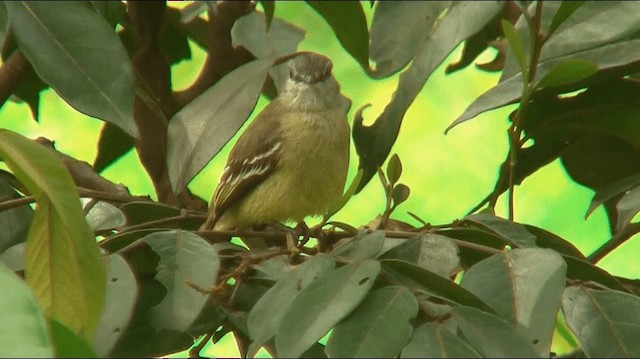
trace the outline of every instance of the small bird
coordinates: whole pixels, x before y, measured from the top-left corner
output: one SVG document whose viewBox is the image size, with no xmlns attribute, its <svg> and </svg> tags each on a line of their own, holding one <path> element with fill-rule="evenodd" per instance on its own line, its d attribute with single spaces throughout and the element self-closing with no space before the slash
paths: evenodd
<svg viewBox="0 0 640 359">
<path fill-rule="evenodd" d="M 246 228 L 256 225 L 272 224 L 290 220 L 300 223 L 308 216 L 324 214 L 330 205 L 340 197 L 343 191 L 348 169 L 350 145 L 350 130 L 346 115 L 351 102 L 340 93 L 340 87 L 332 74 L 332 63 L 327 57 L 314 53 L 304 53 L 289 61 L 289 76 L 281 93 L 261 111 L 239 138 L 230 153 L 217 188 L 212 198 L 208 217 L 201 229 L 213 229 L 220 230 Z"/>
</svg>

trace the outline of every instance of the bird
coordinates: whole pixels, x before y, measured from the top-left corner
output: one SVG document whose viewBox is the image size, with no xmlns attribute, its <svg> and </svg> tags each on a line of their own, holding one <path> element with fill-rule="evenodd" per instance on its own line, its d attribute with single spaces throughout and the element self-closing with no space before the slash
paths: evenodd
<svg viewBox="0 0 640 359">
<path fill-rule="evenodd" d="M 289 75 L 281 92 L 261 111 L 240 136 L 230 152 L 218 185 L 212 197 L 208 217 L 200 229 L 207 230 L 221 230 L 240 229 L 289 221 L 302 223 L 306 217 L 322 215 L 342 195 L 349 167 L 350 129 L 346 114 L 352 102 L 340 93 L 340 86 L 332 74 L 332 61 L 319 53 L 303 52 L 289 61 Z"/>
</svg>

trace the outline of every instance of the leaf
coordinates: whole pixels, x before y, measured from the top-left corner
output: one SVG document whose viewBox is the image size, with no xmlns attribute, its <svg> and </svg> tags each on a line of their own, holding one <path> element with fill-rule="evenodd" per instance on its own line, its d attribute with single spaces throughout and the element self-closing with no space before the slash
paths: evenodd
<svg viewBox="0 0 640 359">
<path fill-rule="evenodd" d="M 23 242 L 26 240 L 28 230 L 32 217 L 33 211 L 27 203 L 21 206 L 5 210 L 0 212 L 0 254 L 10 247 Z M 20 198 L 17 192 L 4 180 L 0 178 L 0 201 L 4 202 L 8 200 Z"/>
<path fill-rule="evenodd" d="M 560 63 L 554 67 L 547 73 L 542 78 L 536 85 L 536 87 L 554 87 L 561 86 L 577 82 L 587 78 L 597 73 L 598 67 L 592 62 L 588 60 L 578 59 L 570 59 L 561 63 Z"/>
<path fill-rule="evenodd" d="M 0 263 L 0 286 L 4 292 L 0 299 L 0 333 L 0 357 L 37 357 L 50 358 L 54 356 L 53 348 L 49 338 L 47 326 L 42 312 L 29 288 L 20 279 Z"/>
<path fill-rule="evenodd" d="M 69 174 L 65 168 L 50 150 L 11 131 L 0 130 L 0 156 L 18 179 L 36 199 L 37 205 L 27 238 L 25 253 L 25 266 L 26 282 L 32 289 L 45 314 L 67 326 L 88 339 L 92 336 L 100 316 L 104 299 L 105 287 L 105 272 L 94 237 L 84 218 L 77 191 Z"/>
<path fill-rule="evenodd" d="M 363 169 L 363 179 L 357 191 L 358 192 L 367 184 L 376 172 L 377 167 L 382 165 L 390 151 L 397 137 L 403 117 L 431 74 L 455 48 L 459 43 L 481 30 L 503 7 L 504 3 L 455 2 L 434 28 L 429 37 L 417 50 L 411 66 L 400 75 L 398 86 L 390 102 L 382 113 L 371 126 L 363 126 L 362 117 L 356 116 L 353 127 L 353 134 L 354 144 L 359 157 L 358 169 Z M 388 4 L 397 4 L 397 2 L 392 2 Z"/>
<path fill-rule="evenodd" d="M 256 103 L 264 81 L 272 63 L 267 60 L 256 60 L 239 67 L 225 76 L 213 86 L 203 93 L 174 115 L 169 124 L 168 133 L 168 161 L 169 175 L 174 193 L 184 189 L 187 184 L 228 141 L 239 129 L 248 118 Z"/>
<path fill-rule="evenodd" d="M 122 130 L 118 127 L 107 122 L 103 125 L 99 136 L 97 153 L 93 165 L 94 172 L 100 173 L 109 166 L 132 149 L 134 144 L 134 140 Z"/>
<path fill-rule="evenodd" d="M 357 307 L 372 287 L 380 270 L 380 263 L 371 260 L 353 262 L 330 272 L 314 281 L 300 292 L 287 309 L 278 326 L 275 338 L 276 350 L 278 357 L 298 357 L 327 333 L 333 327 Z"/>
<path fill-rule="evenodd" d="M 502 19 L 501 22 L 502 28 L 510 47 L 510 49 L 516 58 L 520 67 L 521 72 L 528 75 L 528 65 L 527 56 L 522 39 L 518 33 L 515 30 L 512 24 L 507 19 Z"/>
<path fill-rule="evenodd" d="M 532 344 L 539 356 L 547 356 L 550 351 L 553 330 L 560 305 L 561 296 L 565 286 L 567 265 L 558 253 L 550 249 L 528 248 L 499 253 L 483 260 L 473 266 L 465 272 L 460 285 L 473 293 L 488 304 L 500 315 L 514 326 L 518 332 Z"/>
<path fill-rule="evenodd" d="M 85 217 L 89 225 L 93 231 L 100 231 L 122 227 L 125 225 L 126 219 L 123 213 L 115 206 L 105 201 L 99 201 L 91 208 Z"/>
<path fill-rule="evenodd" d="M 465 341 L 450 331 L 439 321 L 433 321 L 420 326 L 415 330 L 411 339 L 407 346 L 402 351 L 401 358 L 481 358 L 481 356 Z"/>
<path fill-rule="evenodd" d="M 106 257 L 107 265 L 107 283 L 104 308 L 92 342 L 94 350 L 102 357 L 108 357 L 111 350 L 126 328 L 132 316 L 138 293 L 138 287 L 134 276 L 131 269 L 122 257 L 114 254 Z"/>
<path fill-rule="evenodd" d="M 640 210 L 640 186 L 639 186 L 632 189 L 625 192 L 625 193 L 616 204 L 616 209 L 618 213 L 618 219 L 616 225 L 616 230 L 621 230 L 627 225 L 628 225 L 635 216 Z"/>
<path fill-rule="evenodd" d="M 134 201 L 123 204 L 120 209 L 126 216 L 128 225 L 134 225 L 171 217 L 180 216 L 180 209 L 165 204 L 149 201 Z"/>
<path fill-rule="evenodd" d="M 390 358 L 398 355 L 411 336 L 412 326 L 408 321 L 416 316 L 418 309 L 418 304 L 414 296 L 407 288 L 398 286 L 388 286 L 370 292 L 359 306 L 344 320 L 334 328 L 326 346 L 325 350 L 329 357 L 354 358 L 358 357 L 371 358 Z"/>
<path fill-rule="evenodd" d="M 264 12 L 267 32 L 270 28 L 271 24 L 274 17 L 275 7 L 275 1 L 265 0 L 259 0 L 260 3 L 263 8 Z"/>
<path fill-rule="evenodd" d="M 618 195 L 628 191 L 640 184 L 640 174 L 633 175 L 607 185 L 597 190 L 592 200 L 585 216 L 586 218 L 598 207 L 612 198 Z"/>
<path fill-rule="evenodd" d="M 248 331 L 252 342 L 248 350 L 249 356 L 254 356 L 258 349 L 275 334 L 279 324 L 289 306 L 301 292 L 305 288 L 321 276 L 334 269 L 335 265 L 335 261 L 331 256 L 320 254 L 309 259 L 292 269 L 286 276 L 281 279 L 258 300 L 249 313 L 247 320 Z"/>
<path fill-rule="evenodd" d="M 415 282 L 427 290 L 429 294 L 442 298 L 457 304 L 470 306 L 486 312 L 494 313 L 493 309 L 472 293 L 449 280 L 431 272 L 407 262 L 399 260 L 386 259 L 381 261 L 383 265 L 383 270 L 391 269 Z"/>
<path fill-rule="evenodd" d="M 392 248 L 380 256 L 381 259 L 397 259 L 409 262 L 439 275 L 444 278 L 448 278 L 460 267 L 460 258 L 458 252 L 458 248 L 453 241 L 445 236 L 431 233 L 424 233 L 401 244 Z"/>
<path fill-rule="evenodd" d="M 399 205 L 407 200 L 409 196 L 410 192 L 410 191 L 409 187 L 401 183 L 393 187 L 392 194 L 393 204 L 393 208 L 397 207 Z"/>
<path fill-rule="evenodd" d="M 202 13 L 208 11 L 208 4 L 204 1 L 193 1 L 185 6 L 184 8 L 180 9 L 180 22 L 187 23 L 191 21 Z"/>
<path fill-rule="evenodd" d="M 459 329 L 470 344 L 482 357 L 491 357 L 532 358 L 540 356 L 528 341 L 518 334 L 515 329 L 508 323 L 502 319 L 494 315 L 486 313 L 470 307 L 457 307 L 452 310 L 451 314 L 456 321 Z"/>
<path fill-rule="evenodd" d="M 382 230 L 370 231 L 361 231 L 352 239 L 340 245 L 333 250 L 331 254 L 335 257 L 346 257 L 352 260 L 373 259 L 379 254 L 382 249 L 385 238 L 385 232 Z"/>
<path fill-rule="evenodd" d="M 566 288 L 562 301 L 562 308 L 568 325 L 576 336 L 587 357 L 600 357 L 605 358 L 626 357 L 630 358 L 640 356 L 640 344 L 637 340 L 640 335 L 640 300 L 637 296 L 613 290 L 597 290 L 579 286 Z"/>
<path fill-rule="evenodd" d="M 637 72 L 638 66 L 631 66 L 640 59 L 640 39 L 606 45 L 597 48 L 578 52 L 565 56 L 544 61 L 539 64 L 536 74 L 536 79 L 542 78 L 557 65 L 569 60 L 579 59 L 592 62 L 598 69 L 600 73 L 616 73 L 621 70 L 622 74 Z M 445 133 L 461 123 L 473 118 L 484 112 L 518 102 L 522 93 L 522 78 L 520 73 L 506 79 L 480 96 L 455 120 L 446 128 Z M 565 88 L 558 92 L 568 92 L 585 87 L 583 83 L 576 83 L 573 87 Z"/>
<path fill-rule="evenodd" d="M 536 237 L 536 246 L 540 248 L 550 248 L 563 255 L 570 256 L 581 259 L 585 258 L 581 251 L 571 243 L 564 239 L 552 233 L 540 228 L 530 225 L 525 224 L 524 226 L 527 231 Z"/>
<path fill-rule="evenodd" d="M 397 183 L 402 173 L 402 165 L 398 155 L 394 154 L 389 160 L 387 166 L 387 176 L 391 184 Z"/>
<path fill-rule="evenodd" d="M 63 99 L 80 112 L 115 124 L 133 137 L 138 137 L 138 131 L 133 118 L 134 84 L 133 71 L 125 49 L 107 21 L 87 3 L 77 2 L 61 2 L 57 4 L 55 12 L 51 11 L 50 6 L 42 2 L 15 1 L 6 4 L 8 11 L 12 29 L 20 48 L 33 67 L 38 76 L 53 88 Z"/>
<path fill-rule="evenodd" d="M 607 272 L 584 259 L 576 258 L 571 256 L 563 255 L 564 260 L 567 264 L 567 277 L 574 280 L 583 281 L 592 281 L 600 284 L 612 289 L 627 292 L 631 292 L 621 284 L 617 279 Z"/>
<path fill-rule="evenodd" d="M 55 320 L 51 320 L 50 323 L 52 341 L 55 348 L 55 356 L 61 358 L 96 358 L 98 357 L 89 344 L 64 325 Z"/>
<path fill-rule="evenodd" d="M 324 217 L 326 218 L 330 218 L 344 207 L 348 202 L 354 194 L 359 185 L 359 184 L 362 179 L 362 170 L 359 170 L 346 191 L 338 201 L 331 205 Z"/>
<path fill-rule="evenodd" d="M 513 246 L 527 248 L 536 247 L 535 243 L 536 237 L 529 233 L 522 224 L 516 223 L 499 217 L 484 213 L 468 215 L 464 220 L 474 224 L 497 235 Z"/>
<path fill-rule="evenodd" d="M 189 329 L 209 299 L 209 295 L 203 295 L 187 285 L 187 281 L 192 283 L 202 288 L 207 288 L 215 284 L 220 264 L 217 254 L 210 244 L 203 239 L 193 233 L 180 230 L 159 232 L 145 236 L 142 240 L 160 257 L 155 278 L 166 288 L 167 294 L 158 305 L 152 308 L 151 312 L 154 317 L 153 322 L 157 328 L 181 331 Z"/>
<path fill-rule="evenodd" d="M 235 47 L 241 46 L 245 48 L 258 58 L 273 61 L 280 57 L 295 53 L 299 44 L 305 38 L 305 30 L 299 28 L 292 24 L 276 18 L 272 22 L 267 31 L 265 16 L 264 14 L 254 11 L 238 19 L 234 24 L 231 30 L 232 46 Z M 289 75 L 289 66 L 285 63 L 272 68 L 269 73 L 274 82 L 279 94 L 281 92 Z"/>
<path fill-rule="evenodd" d="M 547 33 L 552 33 L 568 18 L 578 9 L 584 4 L 584 2 L 576 1 L 568 1 L 566 2 L 562 2 L 556 13 L 553 18 L 550 26 Z"/>
<path fill-rule="evenodd" d="M 376 70 L 369 74 L 377 78 L 390 76 L 405 67 L 411 60 L 432 31 L 438 18 L 445 9 L 450 6 L 450 1 L 410 2 L 388 2 L 380 1 L 375 7 L 370 31 L 369 56 L 376 64 Z"/>
<path fill-rule="evenodd" d="M 360 3 L 356 1 L 347 1 L 339 3 L 332 1 L 306 1 L 307 4 L 323 17 L 332 29 L 338 40 L 342 46 L 365 70 L 369 69 L 369 34 L 365 15 Z"/>
</svg>

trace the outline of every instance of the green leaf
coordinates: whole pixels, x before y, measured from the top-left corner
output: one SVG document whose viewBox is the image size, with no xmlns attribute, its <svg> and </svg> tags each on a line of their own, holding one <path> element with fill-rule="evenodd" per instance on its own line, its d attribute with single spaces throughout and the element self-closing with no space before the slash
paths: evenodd
<svg viewBox="0 0 640 359">
<path fill-rule="evenodd" d="M 171 217 L 180 216 L 180 210 L 181 209 L 164 204 L 150 201 L 134 201 L 123 204 L 120 209 L 126 216 L 128 225 L 134 225 L 148 222 Z"/>
<path fill-rule="evenodd" d="M 540 88 L 561 86 L 577 82 L 587 78 L 597 73 L 598 69 L 594 63 L 588 60 L 578 59 L 571 59 L 557 65 L 544 75 L 540 81 L 535 85 Z"/>
<path fill-rule="evenodd" d="M 154 317 L 153 321 L 156 327 L 169 330 L 186 331 L 196 319 L 209 299 L 210 295 L 204 295 L 187 285 L 187 281 L 192 283 L 202 288 L 207 288 L 215 284 L 220 264 L 217 254 L 208 242 L 193 233 L 180 230 L 159 232 L 145 236 L 142 240 L 160 257 L 155 278 L 166 288 L 167 293 L 160 303 L 152 308 L 151 312 Z"/>
<path fill-rule="evenodd" d="M 91 208 L 85 217 L 89 225 L 93 231 L 100 231 L 122 227 L 126 224 L 126 219 L 123 213 L 116 206 L 104 201 L 99 201 Z"/>
<path fill-rule="evenodd" d="M 518 332 L 532 344 L 539 356 L 546 356 L 550 352 L 552 335 L 557 313 L 560 307 L 561 296 L 565 285 L 567 264 L 557 252 L 549 249 L 527 248 L 500 253 L 483 260 L 473 266 L 465 272 L 460 285 L 476 295 L 487 303 L 499 314 L 516 328 Z"/>
<path fill-rule="evenodd" d="M 122 130 L 118 127 L 109 123 L 104 123 L 100 132 L 96 157 L 93 164 L 93 169 L 98 173 L 102 172 L 102 171 L 131 150 L 134 144 L 134 140 Z"/>
<path fill-rule="evenodd" d="M 630 190 L 640 184 L 640 174 L 637 174 L 627 177 L 615 182 L 602 187 L 596 191 L 585 216 L 586 219 L 596 208 L 617 195 Z"/>
<path fill-rule="evenodd" d="M 61 2 L 56 5 L 56 11 L 51 11 L 50 5 L 43 2 L 16 1 L 6 3 L 12 30 L 20 48 L 40 78 L 52 87 L 63 99 L 80 112 L 115 124 L 133 137 L 138 137 L 138 130 L 133 119 L 134 85 L 133 71 L 125 49 L 108 22 L 89 3 L 69 1 Z"/>
<path fill-rule="evenodd" d="M 192 101 L 175 115 L 170 121 L 168 132 L 168 161 L 169 175 L 173 190 L 177 192 L 185 188 L 187 184 L 230 139 L 235 134 L 248 118 L 256 103 L 266 76 L 273 63 L 268 60 L 256 60 L 239 67 L 225 76 L 209 89 Z"/>
<path fill-rule="evenodd" d="M 418 309 L 418 304 L 415 297 L 407 288 L 398 286 L 388 286 L 370 292 L 359 306 L 344 320 L 334 328 L 326 346 L 325 350 L 329 357 L 354 358 L 358 357 L 371 358 L 390 358 L 398 355 L 411 336 L 412 326 L 408 321 L 416 316 Z"/>
<path fill-rule="evenodd" d="M 369 34 L 365 15 L 360 3 L 356 1 L 347 1 L 338 3 L 334 1 L 306 1 L 306 3 L 322 16 L 332 29 L 337 39 L 345 50 L 366 70 L 369 68 Z"/>
<path fill-rule="evenodd" d="M 248 331 L 252 341 L 248 351 L 249 356 L 253 356 L 266 341 L 273 337 L 283 316 L 290 305 L 303 289 L 323 275 L 335 268 L 335 261 L 331 256 L 320 254 L 309 259 L 292 269 L 285 277 L 281 279 L 259 299 L 249 313 L 247 320 Z"/>
<path fill-rule="evenodd" d="M 561 3 L 557 11 L 552 20 L 551 24 L 549 28 L 548 33 L 552 33 L 568 18 L 578 9 L 585 3 L 581 1 L 566 1 Z"/>
<path fill-rule="evenodd" d="M 631 221 L 640 210 L 640 186 L 639 186 L 627 191 L 620 199 L 616 204 L 616 209 L 618 213 L 618 216 L 616 224 L 616 228 L 618 231 L 622 229 L 631 222 Z"/>
<path fill-rule="evenodd" d="M 526 75 L 528 72 L 528 65 L 527 56 L 522 39 L 519 34 L 515 31 L 514 26 L 507 19 L 502 19 L 501 22 L 502 28 L 510 47 L 509 47 L 512 52 L 516 58 L 520 67 L 521 72 Z"/>
<path fill-rule="evenodd" d="M 55 320 L 50 320 L 51 338 L 55 348 L 55 357 L 62 358 L 96 358 L 98 357 L 89 344 L 64 325 Z"/>
<path fill-rule="evenodd" d="M 397 154 L 393 154 L 389 160 L 387 166 L 387 177 L 392 185 L 393 184 L 397 183 L 402 173 L 402 164 Z"/>
<path fill-rule="evenodd" d="M 481 358 L 481 356 L 465 341 L 446 328 L 442 322 L 438 321 L 433 321 L 419 327 L 415 330 L 411 339 L 407 346 L 402 351 L 401 358 Z"/>
<path fill-rule="evenodd" d="M 30 223 L 32 218 L 33 211 L 29 204 L 26 204 L 21 206 L 1 211 L 0 214 L 0 254 L 10 247 L 25 241 Z M 20 198 L 17 192 L 4 180 L 0 178 L 0 201 L 4 202 L 8 200 Z"/>
<path fill-rule="evenodd" d="M 427 39 L 418 48 L 411 64 L 400 76 L 397 88 L 393 95 L 392 99 L 383 112 L 371 126 L 364 126 L 362 117 L 357 115 L 353 125 L 353 134 L 354 144 L 359 157 L 359 163 L 358 168 L 363 170 L 363 179 L 359 185 L 358 192 L 367 184 L 385 160 L 397 138 L 404 115 L 432 73 L 461 42 L 478 32 L 502 9 L 505 3 L 487 2 L 454 2 L 430 33 Z M 389 6 L 405 3 L 390 2 Z M 400 38 L 394 37 L 395 42 Z M 383 5 L 382 1 L 377 6 Z"/>
<path fill-rule="evenodd" d="M 410 194 L 410 190 L 408 186 L 401 183 L 394 186 L 392 191 L 393 207 L 394 208 L 396 207 L 407 200 Z"/>
<path fill-rule="evenodd" d="M 274 17 L 275 7 L 275 1 L 267 0 L 260 0 L 259 2 L 263 8 L 265 19 L 266 27 L 267 31 L 269 30 Z"/>
<path fill-rule="evenodd" d="M 314 281 L 300 292 L 290 305 L 279 323 L 275 338 L 276 346 L 276 351 L 279 357 L 298 357 L 327 333 L 333 327 L 357 307 L 372 287 L 380 270 L 380 263 L 372 260 L 365 260 L 351 263 L 330 272 Z"/>
<path fill-rule="evenodd" d="M 45 314 L 67 326 L 87 339 L 91 338 L 100 316 L 104 300 L 105 286 L 105 272 L 94 237 L 84 218 L 77 191 L 69 173 L 50 150 L 11 131 L 4 130 L 0 132 L 0 156 L 18 179 L 36 199 L 37 204 L 27 239 L 25 254 L 25 266 L 26 282 L 32 289 Z"/>
<path fill-rule="evenodd" d="M 381 261 L 383 265 L 383 269 L 386 271 L 390 269 L 410 279 L 427 290 L 428 294 L 442 298 L 448 301 L 462 305 L 470 306 L 486 312 L 494 313 L 493 309 L 479 298 L 472 293 L 449 280 L 442 277 L 434 273 L 407 262 L 399 260 L 386 259 Z"/>
<path fill-rule="evenodd" d="M 52 358 L 54 354 L 52 345 L 50 341 L 47 326 L 42 312 L 29 288 L 14 274 L 0 263 L 0 287 L 4 293 L 0 296 L 0 332 L 0 357 L 34 357 Z"/>
<path fill-rule="evenodd" d="M 562 307 L 568 325 L 576 336 L 587 357 L 618 358 L 626 357 L 630 358 L 640 356 L 640 343 L 637 339 L 640 335 L 640 298 L 634 295 L 612 290 L 597 290 L 579 286 L 567 288 L 563 294 Z"/>
<path fill-rule="evenodd" d="M 452 310 L 451 314 L 456 321 L 459 329 L 466 339 L 477 352 L 483 357 L 507 357 L 516 358 L 521 357 L 528 358 L 541 357 L 527 340 L 517 333 L 514 327 L 502 319 L 494 315 L 486 313 L 470 307 L 457 307 Z M 548 356 L 547 352 L 544 357 Z"/>
<path fill-rule="evenodd" d="M 630 290 L 626 288 L 613 276 L 604 270 L 588 262 L 587 260 L 570 256 L 564 255 L 562 256 L 567 264 L 567 277 L 574 280 L 586 282 L 591 281 L 598 283 L 612 289 L 621 291 L 630 292 Z"/>
<path fill-rule="evenodd" d="M 415 1 L 389 2 L 382 1 L 377 3 L 374 10 L 370 33 L 369 57 L 376 63 L 376 70 L 369 75 L 379 78 L 390 76 L 405 67 L 411 60 L 432 31 L 434 31 L 434 25 L 441 14 L 450 4 L 444 1 L 430 2 Z"/>
<path fill-rule="evenodd" d="M 390 249 L 380 256 L 381 259 L 398 259 L 412 263 L 431 272 L 435 273 L 446 279 L 458 269 L 460 264 L 459 250 L 455 243 L 449 238 L 445 236 L 431 233 L 424 233 Z"/>
<path fill-rule="evenodd" d="M 126 328 L 132 316 L 138 293 L 138 286 L 135 278 L 129 266 L 121 256 L 113 254 L 106 257 L 107 277 L 107 283 L 104 309 L 93 339 L 93 349 L 102 357 L 108 357 L 111 350 Z"/>
<path fill-rule="evenodd" d="M 266 25 L 265 14 L 254 11 L 238 19 L 234 24 L 231 30 L 232 46 L 236 47 L 241 46 L 245 48 L 253 54 L 257 59 L 274 60 L 280 57 L 291 54 L 296 52 L 299 44 L 305 37 L 305 30 L 299 28 L 292 24 L 277 18 L 273 19 L 271 26 L 267 29 Z M 272 68 L 269 73 L 279 93 L 281 92 L 288 78 L 289 72 L 288 64 L 284 63 Z"/>
<path fill-rule="evenodd" d="M 382 230 L 377 230 L 372 232 L 360 231 L 356 236 L 340 245 L 333 250 L 331 254 L 335 257 L 346 257 L 352 260 L 371 259 L 375 258 L 380 252 L 382 250 L 385 239 L 385 232 Z"/>
<path fill-rule="evenodd" d="M 499 217 L 484 213 L 468 215 L 464 220 L 472 223 L 483 229 L 493 233 L 504 239 L 508 243 L 516 247 L 536 247 L 535 243 L 536 237 L 529 233 L 522 224 L 516 223 Z"/>
</svg>

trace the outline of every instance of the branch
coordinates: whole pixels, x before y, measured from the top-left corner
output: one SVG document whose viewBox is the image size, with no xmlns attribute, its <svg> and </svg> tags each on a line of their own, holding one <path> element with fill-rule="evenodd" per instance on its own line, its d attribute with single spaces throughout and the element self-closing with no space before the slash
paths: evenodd
<svg viewBox="0 0 640 359">
<path fill-rule="evenodd" d="M 3 63 L 0 69 L 0 107 L 4 104 L 16 88 L 28 73 L 28 72 L 32 70 L 31 66 L 20 50 L 16 49 L 11 55 L 7 61 Z"/>
<path fill-rule="evenodd" d="M 640 232 L 640 223 L 632 223 L 616 233 L 606 242 L 586 258 L 590 263 L 595 264 L 629 239 L 636 234 Z"/>
</svg>

